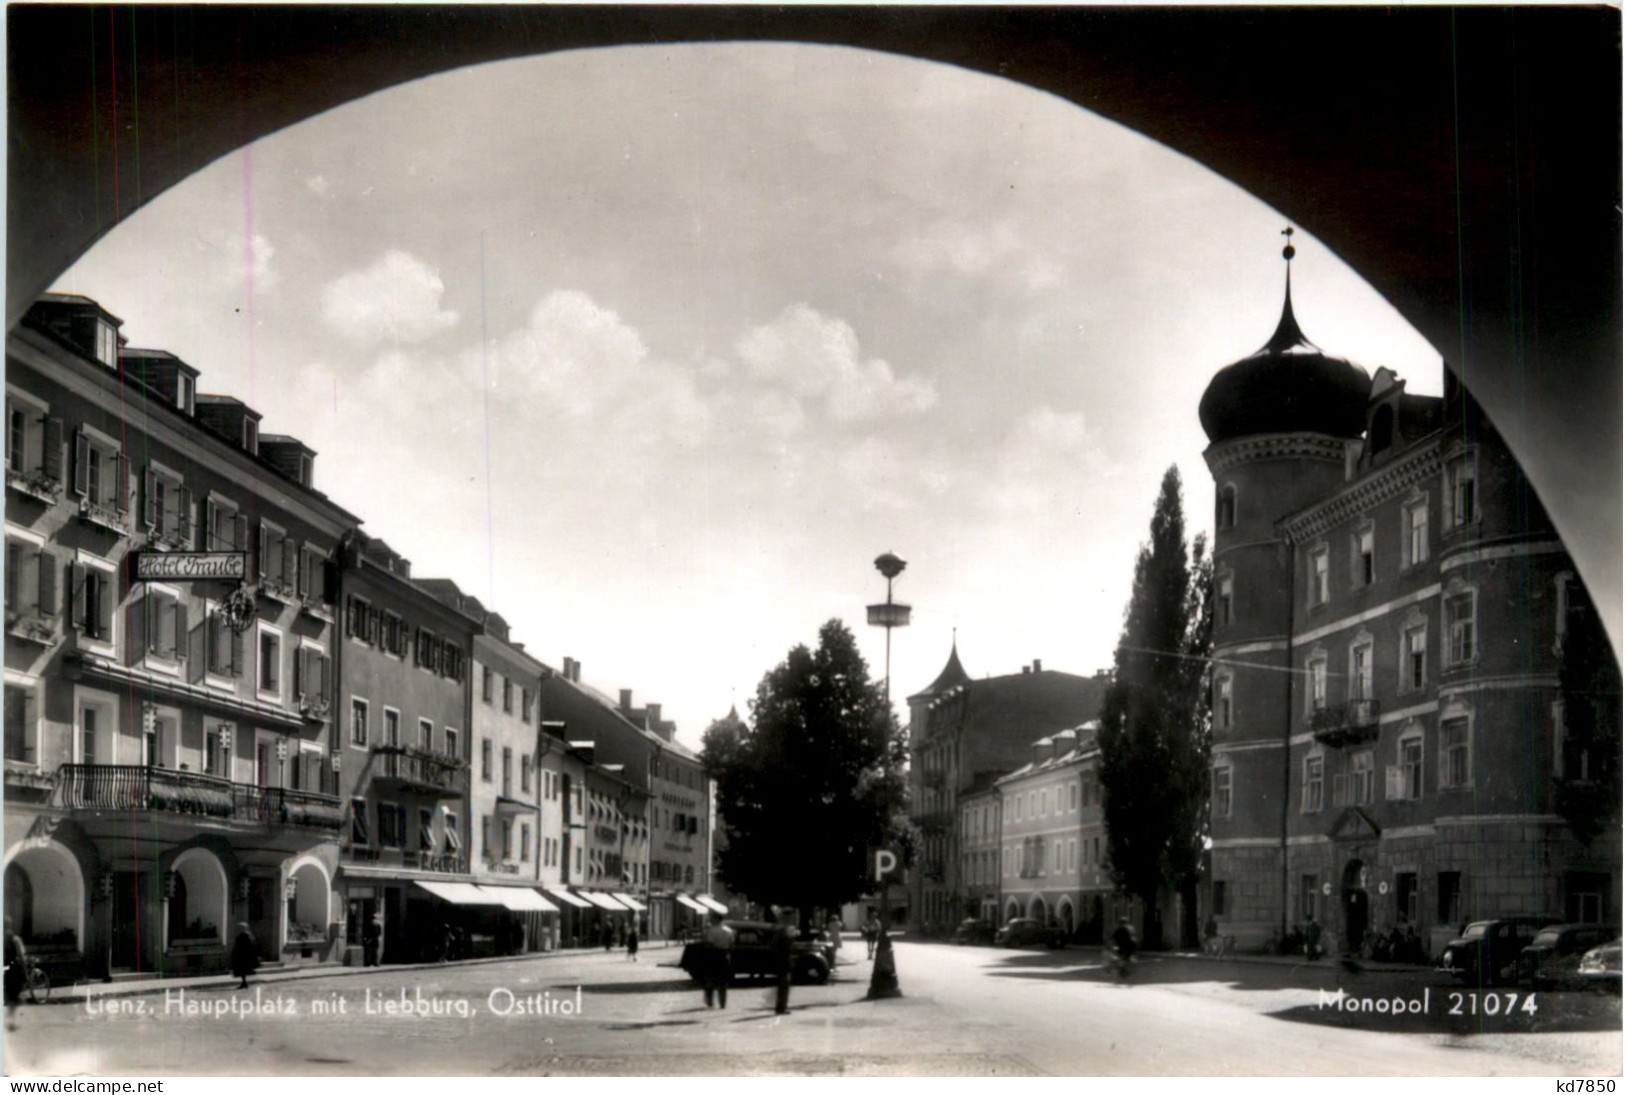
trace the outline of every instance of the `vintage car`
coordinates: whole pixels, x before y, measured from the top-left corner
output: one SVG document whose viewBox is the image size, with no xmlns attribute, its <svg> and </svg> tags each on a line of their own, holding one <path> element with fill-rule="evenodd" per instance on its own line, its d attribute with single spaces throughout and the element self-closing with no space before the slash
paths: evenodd
<svg viewBox="0 0 1625 1095">
<path fill-rule="evenodd" d="M 748 979 L 774 977 L 777 973 L 776 925 L 764 922 L 729 920 L 724 922 L 736 935 L 731 955 L 732 977 Z M 829 980 L 834 964 L 834 952 L 830 943 L 820 935 L 810 939 L 796 939 L 791 942 L 791 977 L 795 982 L 821 984 Z M 686 944 L 678 966 L 696 980 L 703 976 L 707 945 L 701 941 Z"/>
<path fill-rule="evenodd" d="M 1517 969 L 1518 980 L 1542 989 L 1576 987 L 1583 984 L 1578 969 L 1582 956 L 1591 949 L 1614 940 L 1620 935 L 1620 927 L 1594 924 L 1566 924 L 1543 928 L 1519 954 Z"/>
<path fill-rule="evenodd" d="M 1582 983 L 1589 987 L 1602 989 L 1618 995 L 1621 991 L 1621 942 L 1617 940 L 1592 948 L 1583 955 L 1577 967 L 1577 974 Z"/>
<path fill-rule="evenodd" d="M 1494 984 L 1514 974 L 1520 953 L 1543 928 L 1562 923 L 1554 917 L 1519 916 L 1469 923 L 1459 937 L 1446 945 L 1441 954 L 1438 968 L 1466 983 L 1483 986 Z"/>
<path fill-rule="evenodd" d="M 996 945 L 1011 948 L 1041 945 L 1054 949 L 1064 946 L 1065 938 L 1061 929 L 1048 926 L 1034 918 L 1012 918 L 996 934 L 994 940 Z"/>
<path fill-rule="evenodd" d="M 993 943 L 996 933 L 996 928 L 992 923 L 975 918 L 965 918 L 956 928 L 952 937 L 952 943 L 959 945 L 986 945 Z"/>
</svg>

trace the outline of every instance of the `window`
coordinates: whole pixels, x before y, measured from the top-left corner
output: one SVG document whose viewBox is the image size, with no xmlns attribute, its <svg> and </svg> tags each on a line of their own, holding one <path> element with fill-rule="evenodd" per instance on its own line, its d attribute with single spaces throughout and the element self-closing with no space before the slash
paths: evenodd
<svg viewBox="0 0 1625 1095">
<path fill-rule="evenodd" d="M 207 673 L 222 678 L 234 678 L 242 675 L 245 668 L 245 633 L 235 631 L 228 625 L 223 606 L 206 602 L 206 633 Z"/>
<path fill-rule="evenodd" d="M 329 667 L 326 652 L 315 645 L 302 645 L 297 652 L 294 667 L 294 691 L 296 699 L 303 705 L 317 705 L 321 714 L 326 715 Z"/>
<path fill-rule="evenodd" d="M 1423 742 L 1421 732 L 1413 730 L 1403 735 L 1398 743 L 1397 765 L 1389 771 L 1388 798 L 1399 800 L 1419 800 L 1422 796 L 1423 766 Z"/>
<path fill-rule="evenodd" d="M 1216 917 L 1227 915 L 1227 883 L 1222 880 L 1215 880 L 1212 884 L 1212 915 Z"/>
<path fill-rule="evenodd" d="M 350 801 L 351 825 L 351 844 L 364 846 L 370 844 L 367 822 L 367 805 L 364 797 L 353 797 Z"/>
<path fill-rule="evenodd" d="M 258 687 L 259 692 L 280 696 L 281 688 L 281 636 L 275 632 L 262 627 L 259 632 Z"/>
<path fill-rule="evenodd" d="M 433 829 L 432 811 L 426 808 L 419 807 L 418 815 L 419 846 L 421 850 L 432 853 L 435 849 L 435 843 Z"/>
<path fill-rule="evenodd" d="M 1080 797 L 1080 785 L 1074 782 L 1070 788 L 1070 810 L 1075 813 L 1079 807 Z"/>
<path fill-rule="evenodd" d="M 432 752 L 434 744 L 434 726 L 432 720 L 420 718 L 418 724 L 419 748 L 425 752 Z"/>
<path fill-rule="evenodd" d="M 397 804 L 381 802 L 378 805 L 378 822 L 379 842 L 383 847 L 399 848 L 404 845 L 405 815 L 405 808 Z"/>
<path fill-rule="evenodd" d="M 1215 526 L 1218 529 L 1227 529 L 1234 526 L 1236 518 L 1236 488 L 1232 485 L 1226 485 L 1219 490 L 1217 497 L 1217 506 Z"/>
<path fill-rule="evenodd" d="M 190 542 L 192 504 L 190 491 L 185 487 L 180 475 L 150 462 L 143 477 L 141 512 L 143 526 L 160 546 L 181 547 Z"/>
<path fill-rule="evenodd" d="M 183 372 L 177 372 L 177 406 L 186 416 L 191 416 L 194 411 L 194 391 L 195 383 L 194 378 Z"/>
<path fill-rule="evenodd" d="M 383 714 L 383 745 L 397 748 L 400 744 L 400 711 L 385 707 Z"/>
<path fill-rule="evenodd" d="M 353 745 L 364 748 L 368 747 L 368 705 L 366 700 L 358 698 L 352 698 L 351 741 Z"/>
<path fill-rule="evenodd" d="M 1452 527 L 1460 529 L 1478 520 L 1478 512 L 1476 494 L 1476 468 L 1473 456 L 1468 455 L 1460 458 L 1450 465 L 1448 478 L 1451 506 L 1450 518 Z"/>
<path fill-rule="evenodd" d="M 1352 544 L 1353 585 L 1357 588 L 1372 585 L 1375 579 L 1375 563 L 1374 556 L 1375 536 L 1374 527 L 1367 526 L 1355 531 Z"/>
<path fill-rule="evenodd" d="M 116 368 L 118 363 L 117 352 L 117 336 L 113 326 L 98 320 L 95 325 L 94 337 L 95 343 L 95 356 L 98 361 L 109 368 Z"/>
<path fill-rule="evenodd" d="M 1226 674 L 1215 677 L 1213 706 L 1215 726 L 1221 729 L 1231 728 L 1233 719 L 1232 696 L 1233 681 L 1231 675 Z"/>
<path fill-rule="evenodd" d="M 1400 924 L 1416 924 L 1418 917 L 1418 879 L 1415 871 L 1395 872 L 1396 918 Z"/>
<path fill-rule="evenodd" d="M 6 467 L 8 474 L 38 485 L 55 497 L 62 479 L 62 446 L 64 431 L 62 419 L 49 416 L 47 405 L 17 391 L 8 389 L 6 403 Z"/>
<path fill-rule="evenodd" d="M 1217 588 L 1217 596 L 1215 608 L 1215 622 L 1219 625 L 1227 625 L 1233 622 L 1234 617 L 1233 612 L 1234 579 L 1231 574 L 1225 574 L 1218 579 Z"/>
<path fill-rule="evenodd" d="M 512 845 L 513 825 L 511 821 L 504 819 L 501 826 L 501 856 L 504 861 L 512 858 Z"/>
<path fill-rule="evenodd" d="M 502 777 L 501 781 L 502 795 L 506 797 L 512 797 L 513 752 L 511 747 L 504 747 L 502 751 Z"/>
<path fill-rule="evenodd" d="M 1319 891 L 1319 882 L 1318 875 L 1306 874 L 1300 877 L 1299 900 L 1299 919 L 1306 919 L 1316 914 Z"/>
<path fill-rule="evenodd" d="M 1439 728 L 1439 789 L 1457 789 L 1469 787 L 1471 778 L 1470 726 L 1468 718 L 1452 718 L 1441 721 Z"/>
<path fill-rule="evenodd" d="M 493 777 L 493 745 L 489 737 L 481 740 L 481 761 L 482 781 L 491 782 Z"/>
<path fill-rule="evenodd" d="M 211 495 L 202 506 L 202 518 L 200 532 L 200 549 L 206 551 L 246 551 L 248 538 L 247 518 L 239 512 L 234 504 L 220 497 Z"/>
<path fill-rule="evenodd" d="M 257 572 L 264 591 L 284 602 L 294 596 L 298 584 L 299 542 L 288 536 L 284 530 L 263 518 L 259 525 L 257 560 Z"/>
<path fill-rule="evenodd" d="M 1407 504 L 1402 511 L 1402 522 L 1404 538 L 1403 564 L 1408 567 L 1419 565 L 1428 559 L 1428 506 L 1425 498 Z"/>
<path fill-rule="evenodd" d="M 1462 880 L 1460 872 L 1451 871 L 1438 873 L 1437 907 L 1438 923 L 1445 925 L 1453 925 L 1465 921 L 1462 903 Z"/>
<path fill-rule="evenodd" d="M 502 685 L 503 700 L 502 704 L 504 713 L 509 714 L 513 713 L 513 693 L 512 682 L 505 677 Z"/>
<path fill-rule="evenodd" d="M 521 690 L 521 720 L 528 724 L 531 721 L 532 697 L 531 691 L 527 688 Z"/>
<path fill-rule="evenodd" d="M 383 614 L 382 633 L 382 645 L 386 652 L 394 656 L 404 658 L 406 653 L 409 629 L 401 617 L 392 612 L 387 611 Z"/>
<path fill-rule="evenodd" d="M 530 858 L 530 831 L 528 825 L 521 824 L 520 829 L 520 860 L 523 862 L 528 862 Z"/>
<path fill-rule="evenodd" d="M 7 684 L 4 689 L 4 759 L 33 763 L 35 759 L 35 740 L 38 700 L 35 690 L 29 687 Z"/>
<path fill-rule="evenodd" d="M 59 601 L 57 589 L 59 566 L 54 556 L 47 552 L 41 543 L 8 536 L 6 540 L 5 603 L 9 621 L 13 615 L 34 619 L 54 631 Z"/>
<path fill-rule="evenodd" d="M 302 549 L 299 555 L 299 567 L 296 577 L 297 594 L 305 603 L 320 604 L 331 604 L 334 597 L 328 573 L 328 561 L 321 551 L 307 544 Z"/>
<path fill-rule="evenodd" d="M 128 508 L 128 463 L 117 441 L 82 426 L 75 435 L 73 492 L 90 506 L 121 518 Z"/>
<path fill-rule="evenodd" d="M 1374 753 L 1370 751 L 1363 751 L 1350 756 L 1349 793 L 1353 805 L 1370 805 L 1374 800 L 1374 778 L 1375 762 Z"/>
<path fill-rule="evenodd" d="M 1446 667 L 1459 666 L 1472 662 L 1475 657 L 1475 595 L 1472 590 L 1448 596 L 1445 601 L 1446 641 Z"/>
<path fill-rule="evenodd" d="M 70 588 L 71 617 L 75 626 L 87 638 L 110 644 L 114 639 L 115 612 L 118 596 L 115 571 L 92 564 L 77 561 L 72 567 L 72 584 Z"/>
<path fill-rule="evenodd" d="M 1307 668 L 1309 682 L 1308 697 L 1308 705 L 1311 712 L 1323 710 L 1327 705 L 1327 662 L 1324 656 L 1317 656 L 1308 663 Z"/>
<path fill-rule="evenodd" d="M 461 759 L 458 743 L 458 730 L 448 727 L 445 729 L 446 745 L 446 754 L 455 759 Z"/>
<path fill-rule="evenodd" d="M 1324 757 L 1320 755 L 1312 755 L 1305 758 L 1303 765 L 1303 781 L 1301 803 L 1301 812 L 1312 813 L 1322 811 L 1324 803 Z"/>
<path fill-rule="evenodd" d="M 245 416 L 243 420 L 242 445 L 245 451 L 251 454 L 258 454 L 258 424 L 254 419 Z"/>
<path fill-rule="evenodd" d="M 494 695 L 494 674 L 490 667 L 482 667 L 482 699 L 485 704 L 492 704 Z"/>
<path fill-rule="evenodd" d="M 1309 557 L 1309 604 L 1311 608 L 1326 604 L 1329 599 L 1329 553 L 1326 547 L 1322 546 L 1311 551 Z"/>
<path fill-rule="evenodd" d="M 528 794 L 531 787 L 531 779 L 532 763 L 531 758 L 527 753 L 521 756 L 521 792 Z"/>
<path fill-rule="evenodd" d="M 1352 645 L 1350 654 L 1349 700 L 1358 701 L 1374 699 L 1372 643 L 1368 640 Z"/>
<path fill-rule="evenodd" d="M 1230 818 L 1232 810 L 1233 788 L 1233 769 L 1229 764 L 1215 766 L 1212 771 L 1212 813 L 1214 818 Z"/>
<path fill-rule="evenodd" d="M 1427 625 L 1423 622 L 1405 627 L 1402 638 L 1400 688 L 1402 692 L 1416 691 L 1425 688 L 1427 681 Z"/>
<path fill-rule="evenodd" d="M 483 858 L 489 858 L 490 854 L 490 843 L 489 838 L 490 818 L 487 816 L 482 816 L 480 820 L 480 853 Z"/>
</svg>

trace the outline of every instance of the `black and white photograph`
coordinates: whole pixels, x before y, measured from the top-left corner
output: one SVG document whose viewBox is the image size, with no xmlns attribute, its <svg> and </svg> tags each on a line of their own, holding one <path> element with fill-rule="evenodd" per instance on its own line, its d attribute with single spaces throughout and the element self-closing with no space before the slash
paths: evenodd
<svg viewBox="0 0 1625 1095">
<path fill-rule="evenodd" d="M 11 3 L 7 8 L 4 666 L 4 1074 L 16 1078 L 409 1077 L 1426 1077 L 1452 1091 L 1481 1076 L 1611 1087 L 1621 1072 L 1622 405 L 1621 12 L 1618 6 L 1175 6 Z"/>
</svg>

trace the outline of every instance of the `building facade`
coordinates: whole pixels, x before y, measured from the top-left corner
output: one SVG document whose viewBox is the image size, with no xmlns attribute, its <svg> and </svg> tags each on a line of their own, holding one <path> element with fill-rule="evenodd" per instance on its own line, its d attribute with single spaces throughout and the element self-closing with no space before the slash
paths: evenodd
<svg viewBox="0 0 1625 1095">
<path fill-rule="evenodd" d="M 973 917 L 988 923 L 1002 923 L 1001 908 L 1002 854 L 1001 799 L 996 786 L 969 793 L 959 797 L 959 835 L 961 860 L 958 875 L 961 880 L 960 908 L 966 918 Z"/>
<path fill-rule="evenodd" d="M 920 832 L 920 849 L 910 880 L 910 914 L 923 926 L 945 930 L 976 910 L 964 914 L 958 803 L 961 795 L 979 791 L 1028 761 L 1033 737 L 1073 727 L 1096 716 L 1108 678 L 1102 673 L 1090 678 L 1045 669 L 1037 660 L 1018 673 L 972 681 L 964 670 L 954 647 L 942 672 L 925 690 L 910 696 L 911 820 Z"/>
<path fill-rule="evenodd" d="M 1585 758 L 1565 754 L 1558 674 L 1568 613 L 1580 602 L 1573 564 L 1507 446 L 1447 368 L 1443 399 L 1415 396 L 1386 368 L 1375 376 L 1317 349 L 1298 329 L 1289 294 L 1277 332 L 1262 349 L 1217 374 L 1200 406 L 1216 488 L 1211 910 L 1224 933 L 1255 946 L 1313 915 L 1339 947 L 1355 949 L 1370 932 L 1412 926 L 1435 953 L 1467 920 L 1514 914 L 1549 914 L 1580 922 L 1618 917 L 1620 844 L 1617 827 L 1586 845 L 1575 839 L 1554 806 L 1561 784 L 1585 777 Z"/>
<path fill-rule="evenodd" d="M 292 439 L 260 436 L 258 414 L 234 400 L 197 394 L 198 370 L 170 354 L 121 346 L 118 318 L 84 297 L 46 295 L 7 337 L 6 637 L 5 641 L 6 913 L 30 949 L 59 977 L 178 974 L 222 969 L 238 922 L 250 924 L 265 963 L 322 961 L 335 949 L 337 838 L 343 824 L 333 767 L 334 550 L 358 520 L 312 488 L 313 452 Z"/>
</svg>

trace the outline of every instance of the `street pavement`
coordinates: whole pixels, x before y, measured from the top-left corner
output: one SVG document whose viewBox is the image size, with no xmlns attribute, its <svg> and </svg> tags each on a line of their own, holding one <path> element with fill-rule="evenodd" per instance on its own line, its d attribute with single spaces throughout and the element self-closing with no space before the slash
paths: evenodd
<svg viewBox="0 0 1625 1095">
<path fill-rule="evenodd" d="M 865 1001 L 870 968 L 860 941 L 850 940 L 830 984 L 794 988 L 789 1016 L 774 1015 L 770 985 L 736 985 L 726 1010 L 705 1008 L 698 989 L 675 965 L 676 948 L 646 948 L 636 964 L 620 953 L 578 952 L 493 963 L 378 970 L 258 982 L 245 992 L 216 983 L 169 987 L 136 995 L 97 995 L 22 1009 L 6 1047 L 10 1075 L 986 1075 L 1064 1074 L 1277 1075 L 1600 1075 L 1620 1073 L 1620 1005 L 1615 997 L 1539 993 L 1532 1015 L 1521 992 L 1507 1017 L 1508 996 L 1450 999 L 1460 991 L 1426 970 L 1349 972 L 1335 963 L 1260 963 L 1152 956 L 1137 964 L 1127 984 L 1117 982 L 1095 949 L 1009 951 L 902 940 L 896 948 L 903 999 Z"/>
</svg>

